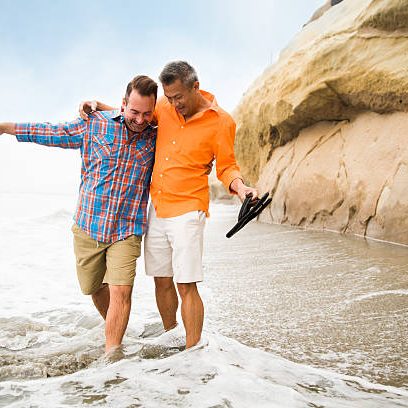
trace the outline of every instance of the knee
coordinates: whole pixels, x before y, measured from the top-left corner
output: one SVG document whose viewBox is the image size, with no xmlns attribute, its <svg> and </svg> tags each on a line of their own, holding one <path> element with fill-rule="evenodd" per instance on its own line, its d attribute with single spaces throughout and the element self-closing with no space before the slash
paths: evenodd
<svg viewBox="0 0 408 408">
<path fill-rule="evenodd" d="M 109 285 L 110 299 L 115 302 L 123 304 L 127 304 L 131 302 L 132 286 L 124 285 Z"/>
<path fill-rule="evenodd" d="M 198 293 L 197 290 L 196 283 L 179 283 L 178 285 L 177 283 L 178 291 L 179 293 L 181 298 L 183 298 L 190 295 L 194 295 Z"/>
<path fill-rule="evenodd" d="M 173 278 L 161 278 L 155 277 L 154 280 L 155 280 L 155 284 L 156 290 L 161 291 L 166 291 L 174 289 L 174 285 Z"/>
</svg>

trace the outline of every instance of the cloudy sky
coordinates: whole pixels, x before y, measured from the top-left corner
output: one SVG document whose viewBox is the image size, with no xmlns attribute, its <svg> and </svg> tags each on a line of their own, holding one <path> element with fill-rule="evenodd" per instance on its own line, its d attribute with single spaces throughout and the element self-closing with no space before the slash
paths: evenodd
<svg viewBox="0 0 408 408">
<path fill-rule="evenodd" d="M 200 1 L 174 0 L 170 2 L 129 0 L 106 1 L 102 0 L 0 0 L 0 121 L 47 121 L 54 122 L 74 120 L 79 102 L 84 99 L 99 99 L 115 105 L 119 105 L 125 86 L 132 77 L 138 74 L 147 74 L 156 79 L 165 62 L 182 58 L 195 66 L 199 74 L 201 87 L 215 94 L 220 105 L 230 112 L 237 104 L 241 96 L 255 79 L 279 54 L 323 0 L 212 0 Z M 78 187 L 80 162 L 79 152 L 19 143 L 4 134 L 0 139 L 0 192 L 75 193 Z"/>
</svg>

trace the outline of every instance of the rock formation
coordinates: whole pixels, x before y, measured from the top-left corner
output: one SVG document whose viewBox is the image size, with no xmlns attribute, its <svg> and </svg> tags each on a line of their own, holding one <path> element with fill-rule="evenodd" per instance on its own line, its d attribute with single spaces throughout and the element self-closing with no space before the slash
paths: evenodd
<svg viewBox="0 0 408 408">
<path fill-rule="evenodd" d="M 275 195 L 269 212 L 263 214 L 260 220 L 348 232 L 408 244 L 408 152 L 407 147 L 408 133 L 408 0 L 345 0 L 328 10 L 318 19 L 305 26 L 281 55 L 277 63 L 270 67 L 254 83 L 244 96 L 234 114 L 238 126 L 236 144 L 237 157 L 246 181 L 257 184 L 262 192 L 269 191 Z"/>
</svg>

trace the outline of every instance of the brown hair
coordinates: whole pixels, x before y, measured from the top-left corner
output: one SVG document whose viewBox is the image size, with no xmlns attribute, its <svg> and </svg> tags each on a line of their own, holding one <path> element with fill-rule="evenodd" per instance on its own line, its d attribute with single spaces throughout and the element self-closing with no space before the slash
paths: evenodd
<svg viewBox="0 0 408 408">
<path fill-rule="evenodd" d="M 130 95 L 133 90 L 137 91 L 141 96 L 147 96 L 154 95 L 156 101 L 157 97 L 158 86 L 156 82 L 147 76 L 143 75 L 139 75 L 132 79 L 127 86 L 125 96 L 126 103 L 128 100 Z"/>
</svg>

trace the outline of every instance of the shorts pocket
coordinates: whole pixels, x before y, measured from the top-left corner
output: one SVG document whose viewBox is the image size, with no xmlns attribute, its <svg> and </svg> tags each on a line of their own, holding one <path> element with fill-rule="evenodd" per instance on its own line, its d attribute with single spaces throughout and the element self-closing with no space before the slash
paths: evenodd
<svg viewBox="0 0 408 408">
<path fill-rule="evenodd" d="M 193 211 L 192 211 L 185 214 L 185 220 L 187 223 L 198 224 L 200 221 L 200 215 L 201 211 L 197 210 Z"/>
</svg>

